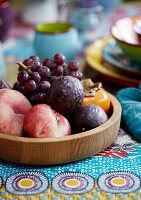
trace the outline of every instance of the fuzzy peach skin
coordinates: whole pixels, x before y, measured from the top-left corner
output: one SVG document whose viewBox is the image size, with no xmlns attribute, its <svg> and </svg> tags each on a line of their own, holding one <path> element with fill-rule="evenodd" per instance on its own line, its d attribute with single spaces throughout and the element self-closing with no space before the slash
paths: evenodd
<svg viewBox="0 0 141 200">
<path fill-rule="evenodd" d="M 0 133 L 2 133 L 15 136 L 23 136 L 23 123 L 24 117 L 28 110 L 32 107 L 30 103 L 26 97 L 21 93 L 15 90 L 4 88 L 5 89 L 0 89 Z"/>
<path fill-rule="evenodd" d="M 34 106 L 29 110 L 24 119 L 24 128 L 26 132 L 29 137 L 44 138 L 48 138 L 59 137 L 69 135 L 71 134 L 71 128 L 69 123 L 67 119 L 63 116 L 52 109 L 51 108 L 51 107 L 45 104 L 38 104 Z"/>
</svg>

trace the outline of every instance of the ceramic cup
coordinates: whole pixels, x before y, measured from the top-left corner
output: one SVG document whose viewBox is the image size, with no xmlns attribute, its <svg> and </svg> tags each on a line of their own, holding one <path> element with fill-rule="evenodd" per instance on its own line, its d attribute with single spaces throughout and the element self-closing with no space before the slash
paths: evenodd
<svg viewBox="0 0 141 200">
<path fill-rule="evenodd" d="M 68 23 L 62 22 L 58 22 L 54 23 L 50 23 L 46 24 L 38 25 L 35 30 L 34 47 L 36 55 L 38 55 L 42 62 L 45 58 L 49 58 L 53 59 L 54 55 L 57 53 L 63 53 L 66 58 L 66 62 L 68 63 L 69 61 L 74 59 L 78 49 L 79 40 L 78 39 L 78 35 L 77 31 L 74 26 Z"/>
</svg>

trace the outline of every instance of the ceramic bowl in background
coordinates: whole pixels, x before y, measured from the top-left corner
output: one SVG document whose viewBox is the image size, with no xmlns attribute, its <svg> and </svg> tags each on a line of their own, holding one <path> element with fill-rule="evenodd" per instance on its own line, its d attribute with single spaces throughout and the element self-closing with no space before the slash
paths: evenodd
<svg viewBox="0 0 141 200">
<path fill-rule="evenodd" d="M 137 35 L 140 42 L 141 42 L 141 19 L 139 20 L 137 20 L 133 27 L 134 30 Z"/>
<path fill-rule="evenodd" d="M 51 23 L 39 25 L 37 26 L 35 31 L 34 46 L 35 52 L 39 57 L 41 60 L 42 61 L 46 58 L 50 58 L 52 59 L 56 53 L 63 53 L 66 58 L 66 62 L 68 62 L 74 59 L 76 55 L 78 48 L 79 43 L 78 39 L 78 35 L 77 31 L 74 26 L 68 23 L 64 22 L 54 22 L 56 23 Z"/>
<path fill-rule="evenodd" d="M 58 17 L 60 21 L 68 21 L 75 26 L 79 33 L 79 38 L 81 43 L 85 42 L 83 43 L 89 42 L 95 39 L 96 35 L 97 28 L 101 21 L 103 12 L 103 8 L 99 3 L 98 1 L 94 0 L 60 0 L 58 3 Z"/>
<path fill-rule="evenodd" d="M 3 1 L 5 0 L 1 1 L 0 2 L 0 39 L 1 41 L 5 38 L 8 31 L 11 25 L 12 21 L 12 11 L 10 3 L 7 1 Z"/>
<path fill-rule="evenodd" d="M 137 35 L 134 30 L 134 24 L 135 24 L 137 20 L 141 19 L 141 16 L 135 16 L 133 17 L 128 17 L 117 20 L 112 26 L 111 29 L 111 33 L 114 38 L 117 42 L 118 44 L 125 53 L 131 58 L 140 63 L 141 63 L 141 43 Z"/>
<path fill-rule="evenodd" d="M 106 15 L 110 14 L 115 7 L 123 1 L 124 0 L 98 0 L 99 4 L 101 4 L 103 6 L 104 10 L 104 14 Z"/>
</svg>

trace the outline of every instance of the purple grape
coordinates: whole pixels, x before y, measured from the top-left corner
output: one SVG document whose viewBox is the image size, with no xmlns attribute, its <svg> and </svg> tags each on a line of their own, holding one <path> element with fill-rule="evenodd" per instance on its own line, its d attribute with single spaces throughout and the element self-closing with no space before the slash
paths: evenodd
<svg viewBox="0 0 141 200">
<path fill-rule="evenodd" d="M 36 94 L 33 94 L 29 96 L 29 100 L 33 106 L 36 102 Z"/>
<path fill-rule="evenodd" d="M 25 89 L 30 92 L 34 92 L 36 89 L 37 88 L 36 83 L 34 80 L 30 80 L 26 82 L 25 85 Z"/>
<path fill-rule="evenodd" d="M 39 93 L 37 93 L 35 97 L 35 100 L 37 104 L 44 103 L 46 103 L 47 95 L 45 93 L 41 92 Z"/>
<path fill-rule="evenodd" d="M 69 74 L 68 69 L 65 69 L 63 75 L 64 76 L 68 76 Z"/>
<path fill-rule="evenodd" d="M 81 81 L 83 77 L 83 76 L 82 72 L 76 71 L 78 72 L 74 71 L 71 71 L 69 74 L 69 75 L 78 79 Z"/>
<path fill-rule="evenodd" d="M 25 95 L 27 95 L 27 92 L 24 85 L 22 85 L 18 82 L 15 82 L 13 86 L 13 89 L 18 91 Z"/>
<path fill-rule="evenodd" d="M 47 58 L 43 61 L 42 65 L 48 67 L 52 72 L 56 66 L 55 62 L 51 59 Z"/>
<path fill-rule="evenodd" d="M 23 62 L 23 64 L 27 66 L 31 66 L 33 61 L 31 60 L 33 59 L 28 58 L 30 59 L 25 59 Z"/>
<path fill-rule="evenodd" d="M 54 59 L 55 62 L 57 66 L 59 66 L 63 64 L 64 62 L 65 64 L 65 60 L 66 60 L 64 55 L 62 54 L 55 54 Z"/>
<path fill-rule="evenodd" d="M 19 82 L 15 82 L 13 86 L 13 89 L 19 91 L 20 89 L 21 84 Z"/>
<path fill-rule="evenodd" d="M 67 65 L 68 64 L 64 63 L 60 66 L 62 66 L 65 71 L 67 69 Z"/>
<path fill-rule="evenodd" d="M 30 76 L 27 71 L 23 70 L 21 71 L 19 71 L 17 79 L 21 84 L 23 84 L 29 80 L 30 78 Z"/>
<path fill-rule="evenodd" d="M 22 71 L 23 69 L 20 65 L 18 68 L 18 71 Z"/>
<path fill-rule="evenodd" d="M 62 66 L 58 66 L 58 67 L 54 69 L 54 75 L 59 76 L 63 75 L 63 73 L 64 71 Z"/>
<path fill-rule="evenodd" d="M 40 61 L 40 58 L 38 56 L 32 55 L 34 56 L 30 56 L 29 59 L 34 60 Z"/>
<path fill-rule="evenodd" d="M 43 79 L 48 78 L 50 75 L 50 69 L 48 67 L 42 66 L 38 71 L 38 72 L 41 76 Z"/>
<path fill-rule="evenodd" d="M 38 60 L 34 60 L 33 59 L 32 64 L 30 68 L 30 69 L 32 72 L 36 72 L 40 69 L 42 65 L 41 64 Z"/>
<path fill-rule="evenodd" d="M 35 81 L 37 83 L 39 83 L 41 81 L 41 77 L 39 73 L 37 72 L 33 72 L 30 77 L 31 77 L 31 79 Z"/>
<path fill-rule="evenodd" d="M 78 62 L 74 60 L 70 62 L 69 61 L 68 67 L 69 71 L 78 71 L 80 66 L 79 62 Z"/>
<path fill-rule="evenodd" d="M 47 93 L 49 88 L 50 88 L 51 84 L 47 81 L 41 81 L 38 86 L 39 91 Z"/>
<path fill-rule="evenodd" d="M 55 76 L 55 75 L 51 77 L 51 81 L 50 82 L 51 84 L 56 80 L 60 78 L 59 76 Z"/>
<path fill-rule="evenodd" d="M 27 93 L 26 89 L 24 85 L 20 85 L 19 88 L 18 92 L 19 90 L 22 94 L 27 95 Z"/>
</svg>

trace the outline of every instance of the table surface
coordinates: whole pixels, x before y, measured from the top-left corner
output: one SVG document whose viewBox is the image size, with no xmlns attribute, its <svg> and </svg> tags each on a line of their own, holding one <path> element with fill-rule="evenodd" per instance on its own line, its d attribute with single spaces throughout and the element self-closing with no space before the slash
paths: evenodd
<svg viewBox="0 0 141 200">
<path fill-rule="evenodd" d="M 73 200 L 84 200 L 88 199 L 95 200 L 116 200 L 125 199 L 129 200 L 134 199 L 141 199 L 141 144 L 130 135 L 126 129 L 121 126 L 118 134 L 113 144 L 104 151 L 96 155 L 81 161 L 63 165 L 53 166 L 36 166 L 17 164 L 2 160 L 0 160 L 0 200 L 15 200 L 48 199 Z M 12 84 L 16 79 L 17 67 L 15 63 L 34 54 L 32 42 L 33 42 L 33 27 L 28 25 L 15 23 L 10 30 L 6 40 L 2 43 L 6 62 L 6 80 Z M 113 14 L 106 19 L 107 23 L 103 22 L 102 30 L 106 29 L 105 34 L 109 34 L 108 29 L 113 21 L 124 16 L 138 14 L 141 10 L 141 6 L 135 5 L 135 6 L 126 4 L 119 7 L 117 9 Z M 115 92 L 121 87 L 115 84 L 107 83 L 107 90 L 111 90 Z M 87 69 L 91 75 L 90 69 L 87 65 Z M 94 70 L 92 75 L 95 75 Z"/>
</svg>

